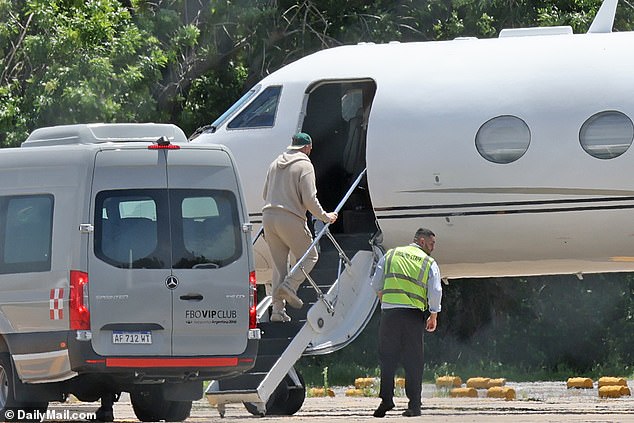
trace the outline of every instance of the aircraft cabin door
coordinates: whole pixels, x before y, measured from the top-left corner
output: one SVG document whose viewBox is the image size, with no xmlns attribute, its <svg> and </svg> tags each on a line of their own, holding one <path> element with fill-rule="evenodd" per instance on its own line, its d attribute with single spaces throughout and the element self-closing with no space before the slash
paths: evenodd
<svg viewBox="0 0 634 423">
<path fill-rule="evenodd" d="M 324 208 L 329 211 L 335 209 L 351 185 L 366 166 L 366 150 L 367 132 L 372 103 L 376 89 L 376 83 L 369 78 L 343 81 L 320 81 L 308 87 L 305 116 L 302 126 L 302 131 L 310 134 L 313 140 L 313 147 L 311 158 L 315 168 L 318 197 Z M 330 228 L 335 233 L 374 233 L 377 229 L 375 217 L 371 202 L 367 178 L 364 178 L 342 209 L 339 220 Z"/>
</svg>

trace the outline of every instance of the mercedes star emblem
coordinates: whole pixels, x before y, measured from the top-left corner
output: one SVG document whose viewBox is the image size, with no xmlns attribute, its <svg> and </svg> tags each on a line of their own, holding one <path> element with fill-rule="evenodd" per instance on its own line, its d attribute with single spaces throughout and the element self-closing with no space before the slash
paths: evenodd
<svg viewBox="0 0 634 423">
<path fill-rule="evenodd" d="M 174 276 L 168 276 L 165 281 L 165 284 L 167 288 L 171 290 L 175 289 L 178 285 L 179 283 L 178 279 Z"/>
</svg>

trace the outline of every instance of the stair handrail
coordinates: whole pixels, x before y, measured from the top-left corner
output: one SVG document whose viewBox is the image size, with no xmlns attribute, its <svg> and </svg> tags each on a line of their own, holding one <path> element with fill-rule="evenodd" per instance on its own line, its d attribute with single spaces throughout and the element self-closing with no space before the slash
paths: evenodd
<svg viewBox="0 0 634 423">
<path fill-rule="evenodd" d="M 324 226 L 316 236 L 311 244 L 303 255 L 295 264 L 288 273 L 289 276 L 294 274 L 301 266 L 308 256 L 311 249 L 315 247 L 322 237 L 328 230 L 328 229 L 331 224 L 330 222 L 325 222 Z M 334 212 L 338 213 L 352 194 L 361 181 L 367 170 L 366 167 L 357 177 L 335 209 Z M 333 237 L 331 235 L 329 238 L 335 245 L 341 254 L 341 248 Z M 349 260 L 347 260 L 347 264 L 349 265 Z"/>
<path fill-rule="evenodd" d="M 259 237 L 263 235 L 264 229 L 263 225 L 261 225 L 252 241 L 252 245 L 256 245 L 255 244 L 259 238 Z"/>
</svg>

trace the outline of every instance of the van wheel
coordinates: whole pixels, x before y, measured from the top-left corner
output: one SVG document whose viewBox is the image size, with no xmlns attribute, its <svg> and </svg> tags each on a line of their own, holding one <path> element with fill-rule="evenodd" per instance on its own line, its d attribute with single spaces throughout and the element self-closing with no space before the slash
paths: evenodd
<svg viewBox="0 0 634 423">
<path fill-rule="evenodd" d="M 163 399 L 163 394 L 160 386 L 150 386 L 130 393 L 131 401 L 135 414 L 140 421 L 148 422 L 159 421 L 163 420 L 167 422 L 177 422 L 186 420 L 190 416 L 192 405 L 192 401 L 172 401 Z"/>
<path fill-rule="evenodd" d="M 11 367 L 10 358 L 7 353 L 2 353 L 0 356 L 0 411 L 4 412 L 5 408 L 13 405 L 11 404 L 13 396 L 11 378 L 12 380 L 12 371 Z"/>
<path fill-rule="evenodd" d="M 272 394 L 266 404 L 266 411 L 265 415 L 277 415 L 281 416 L 286 415 L 293 415 L 302 407 L 305 397 L 306 390 L 303 377 L 298 371 L 297 373 L 301 386 L 295 386 L 290 376 L 286 375 L 282 382 L 278 386 Z M 257 410 L 257 406 L 253 403 L 245 402 L 244 406 L 251 415 L 262 416 L 262 414 Z"/>
<path fill-rule="evenodd" d="M 45 413 L 48 406 L 48 402 L 18 402 L 14 399 L 13 384 L 13 370 L 10 355 L 7 353 L 0 353 L 0 416 L 6 421 L 18 421 L 18 409 L 25 411 L 27 415 L 34 416 L 30 419 L 23 419 L 19 421 L 40 421 L 41 413 Z"/>
</svg>

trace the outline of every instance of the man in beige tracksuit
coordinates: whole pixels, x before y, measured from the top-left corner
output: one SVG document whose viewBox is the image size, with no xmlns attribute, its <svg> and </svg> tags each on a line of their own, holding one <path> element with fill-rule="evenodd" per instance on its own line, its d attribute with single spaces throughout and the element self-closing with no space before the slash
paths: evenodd
<svg viewBox="0 0 634 423">
<path fill-rule="evenodd" d="M 312 139 L 308 134 L 299 132 L 292 137 L 292 145 L 272 162 L 269 168 L 264 186 L 263 195 L 265 204 L 262 210 L 265 239 L 269 247 L 274 264 L 272 284 L 272 294 L 273 298 L 271 320 L 275 322 L 286 322 L 292 320 L 285 312 L 285 303 L 294 308 L 302 308 L 303 302 L 295 293 L 305 278 L 300 269 L 288 277 L 288 261 L 289 252 L 299 261 L 312 242 L 312 236 L 307 226 L 306 211 L 310 212 L 316 219 L 333 224 L 337 218 L 337 213 L 324 211 L 317 197 L 314 168 L 309 158 L 312 147 Z M 304 271 L 308 274 L 312 270 L 318 259 L 317 249 L 313 246 L 303 264 Z"/>
</svg>

